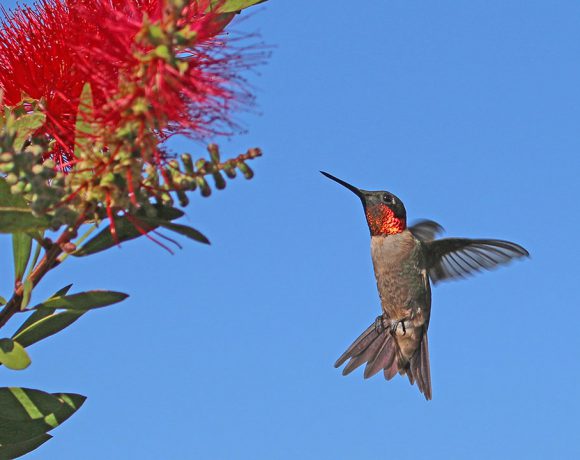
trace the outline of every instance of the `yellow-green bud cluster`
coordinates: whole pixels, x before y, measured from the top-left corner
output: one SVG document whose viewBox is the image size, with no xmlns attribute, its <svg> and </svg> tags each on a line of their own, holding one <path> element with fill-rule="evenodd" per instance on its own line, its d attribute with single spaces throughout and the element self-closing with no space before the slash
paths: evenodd
<svg viewBox="0 0 580 460">
<path fill-rule="evenodd" d="M 11 194 L 23 196 L 28 203 L 34 215 L 39 216 L 48 216 L 52 229 L 58 229 L 62 224 L 73 224 L 78 213 L 61 204 L 66 194 L 64 173 L 55 171 L 55 163 L 51 160 L 42 161 L 42 149 L 37 145 L 31 145 L 23 151 L 18 153 L 10 152 L 4 152 L 0 154 L 0 173 L 4 174 L 4 179 L 9 186 Z"/>
</svg>

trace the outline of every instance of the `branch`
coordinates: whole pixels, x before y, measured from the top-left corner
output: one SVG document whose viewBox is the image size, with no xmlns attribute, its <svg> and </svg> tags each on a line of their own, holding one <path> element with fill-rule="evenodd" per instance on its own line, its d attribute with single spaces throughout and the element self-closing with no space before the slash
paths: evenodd
<svg viewBox="0 0 580 460">
<path fill-rule="evenodd" d="M 56 242 L 52 244 L 49 248 L 45 248 L 45 254 L 38 264 L 30 273 L 26 279 L 32 283 L 34 288 L 50 270 L 60 263 L 56 260 L 64 251 L 64 247 L 77 235 L 78 228 L 84 223 L 85 213 L 82 213 L 75 225 L 66 229 L 60 236 Z M 0 328 L 4 326 L 13 315 L 21 311 L 22 302 L 24 290 L 24 283 L 19 283 L 15 289 L 13 295 L 0 312 Z"/>
</svg>

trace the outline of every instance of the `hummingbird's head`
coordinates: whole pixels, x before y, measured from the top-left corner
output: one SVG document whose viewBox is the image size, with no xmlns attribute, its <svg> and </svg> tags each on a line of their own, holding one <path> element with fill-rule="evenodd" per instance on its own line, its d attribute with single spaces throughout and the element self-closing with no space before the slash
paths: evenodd
<svg viewBox="0 0 580 460">
<path fill-rule="evenodd" d="M 402 202 L 398 197 L 391 193 L 386 191 L 368 191 L 359 189 L 325 172 L 321 171 L 323 175 L 349 189 L 360 198 L 363 205 L 369 229 L 372 236 L 383 236 L 401 233 L 406 227 L 406 211 Z"/>
</svg>

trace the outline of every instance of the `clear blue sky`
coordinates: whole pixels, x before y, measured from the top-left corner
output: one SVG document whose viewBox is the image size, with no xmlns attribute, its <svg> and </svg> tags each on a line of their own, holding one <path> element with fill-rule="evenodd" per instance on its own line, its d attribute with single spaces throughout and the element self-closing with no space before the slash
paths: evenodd
<svg viewBox="0 0 580 460">
<path fill-rule="evenodd" d="M 67 331 L 30 349 L 33 365 L 21 374 L 0 369 L 2 384 L 86 394 L 87 404 L 29 459 L 357 459 L 361 458 L 442 459 L 579 458 L 578 430 L 580 359 L 578 280 L 580 109 L 580 3 L 575 0 L 326 2 L 271 0 L 238 28 L 260 31 L 267 42 L 277 46 L 270 63 L 249 79 L 257 88 L 260 113 L 241 117 L 250 132 L 222 145 L 233 154 L 258 144 L 266 156 L 252 164 L 257 174 L 252 182 L 237 180 L 209 199 L 194 199 L 185 220 L 211 237 L 211 248 L 185 241 L 185 249 L 173 257 L 144 239 L 95 257 L 70 261 L 42 283 L 45 295 L 73 280 L 76 290 L 107 287 L 132 294 L 125 303 L 88 314 Z M 369 237 L 360 204 L 353 195 L 318 174 L 321 168 L 365 189 L 388 189 L 405 201 L 409 217 L 437 219 L 451 236 L 492 237 L 514 240 L 530 250 L 532 259 L 466 280 L 435 287 L 430 334 L 433 398 L 429 403 L 404 378 L 363 380 L 360 370 L 345 378 L 332 366 L 335 360 L 380 311 L 369 251 Z M 6 254 L 1 261 L 4 275 L 12 269 Z M 180 144 L 183 149 L 203 151 L 197 144 Z M 4 238 L 0 250 L 10 250 Z"/>
</svg>

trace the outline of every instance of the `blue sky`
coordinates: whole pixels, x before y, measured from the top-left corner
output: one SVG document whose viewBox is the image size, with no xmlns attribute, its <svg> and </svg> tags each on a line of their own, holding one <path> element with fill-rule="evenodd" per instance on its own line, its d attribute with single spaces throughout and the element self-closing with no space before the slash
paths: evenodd
<svg viewBox="0 0 580 460">
<path fill-rule="evenodd" d="M 255 180 L 237 180 L 209 199 L 193 199 L 184 222 L 199 228 L 213 241 L 211 248 L 184 241 L 185 249 L 172 257 L 144 239 L 91 258 L 71 260 L 44 280 L 40 292 L 46 295 L 72 281 L 76 290 L 103 288 L 125 291 L 132 296 L 124 303 L 86 315 L 67 331 L 30 349 L 33 365 L 19 374 L 0 368 L 2 385 L 20 385 L 52 391 L 79 392 L 89 397 L 81 411 L 52 433 L 56 436 L 28 459 L 348 459 L 381 457 L 446 459 L 573 458 L 580 456 L 578 429 L 580 358 L 577 250 L 580 152 L 580 4 L 576 1 L 450 1 L 318 2 L 271 0 L 237 29 L 261 32 L 266 42 L 276 46 L 271 62 L 249 80 L 257 89 L 259 112 L 241 117 L 249 133 L 220 144 L 233 155 L 258 144 L 266 155 L 254 163 Z M 320 168 L 365 189 L 387 189 L 404 200 L 410 218 L 431 218 L 443 224 L 449 236 L 494 237 L 516 241 L 531 251 L 532 259 L 466 280 L 435 287 L 429 339 L 434 400 L 427 402 L 404 378 L 363 380 L 361 370 L 343 378 L 332 363 L 380 311 L 369 251 L 369 238 L 360 203 L 352 194 L 319 175 Z M 1 273 L 11 271 L 8 241 L 1 239 Z M 202 145 L 183 143 L 175 147 L 202 153 Z"/>
</svg>

